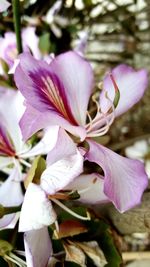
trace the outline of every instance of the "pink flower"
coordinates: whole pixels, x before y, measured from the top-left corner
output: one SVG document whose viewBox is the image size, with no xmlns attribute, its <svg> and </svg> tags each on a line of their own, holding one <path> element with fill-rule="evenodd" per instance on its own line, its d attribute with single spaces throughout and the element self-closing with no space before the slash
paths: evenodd
<svg viewBox="0 0 150 267">
<path fill-rule="evenodd" d="M 14 32 L 6 32 L 3 37 L 0 38 L 0 58 L 2 58 L 7 63 L 10 68 L 9 73 L 13 73 L 12 72 L 14 65 L 14 64 L 17 65 L 19 61 L 17 58 L 18 58 L 17 47 L 16 40 L 16 36 Z M 35 27 L 27 27 L 22 30 L 22 33 L 23 51 L 31 51 L 35 58 L 40 59 L 42 58 L 42 56 L 38 46 L 39 42 L 39 39 L 35 32 Z M 0 69 L 0 73 L 3 74 L 3 71 L 1 67 Z"/>
<path fill-rule="evenodd" d="M 115 117 L 120 115 L 137 103 L 143 95 L 147 85 L 147 73 L 144 69 L 137 71 L 126 65 L 121 65 L 112 70 L 112 80 L 108 74 L 104 80 L 103 88 L 99 102 L 93 99 L 97 107 L 97 112 L 94 118 L 91 117 L 87 110 L 90 97 L 92 93 L 94 80 L 91 66 L 87 61 L 74 52 L 68 52 L 57 56 L 49 65 L 45 62 L 36 60 L 28 53 L 20 55 L 20 63 L 15 72 L 15 79 L 17 86 L 26 99 L 26 110 L 22 118 L 20 123 L 23 135 L 25 139 L 29 138 L 31 135 L 40 129 L 52 125 L 58 125 L 75 136 L 81 141 L 86 140 L 89 144 L 89 149 L 85 155 L 85 158 L 90 161 L 95 162 L 101 166 L 104 172 L 103 181 L 103 191 L 107 198 L 113 202 L 117 209 L 122 212 L 140 203 L 142 194 L 147 185 L 147 177 L 145 173 L 143 164 L 139 161 L 127 159 L 118 155 L 107 148 L 93 141 L 92 137 L 104 135 L 107 132 Z M 116 95 L 114 89 L 118 84 L 120 95 L 120 99 L 118 105 L 114 107 L 114 100 Z"/>
<path fill-rule="evenodd" d="M 9 2 L 5 0 L 1 0 L 0 3 L 0 12 L 3 12 L 7 10 L 10 5 L 10 3 Z"/>
<path fill-rule="evenodd" d="M 83 170 L 83 158 L 69 136 L 65 132 L 64 130 L 60 129 L 59 131 L 59 135 L 56 146 L 49 154 L 47 158 L 47 167 L 43 173 L 41 177 L 41 181 L 40 185 L 30 183 L 26 191 L 20 215 L 19 226 L 19 231 L 25 232 L 24 237 L 26 258 L 28 266 L 39 267 L 46 266 L 48 260 L 52 253 L 51 244 L 47 227 L 48 226 L 55 222 L 57 217 L 52 205 L 53 200 L 52 196 L 62 189 L 71 181 L 80 174 Z"/>
<path fill-rule="evenodd" d="M 0 187 L 0 203 L 7 207 L 18 206 L 22 203 L 23 199 L 23 194 L 20 183 L 23 179 L 22 164 L 26 166 L 26 167 L 30 167 L 30 164 L 25 160 L 30 157 L 31 159 L 35 156 L 43 154 L 47 154 L 56 144 L 59 127 L 54 126 L 52 131 L 53 135 L 52 136 L 48 129 L 42 139 L 32 148 L 23 141 L 21 131 L 19 125 L 19 121 L 25 109 L 23 103 L 24 99 L 20 93 L 11 89 L 5 88 L 0 88 L 0 115 L 1 119 L 0 124 L 0 170 L 8 174 L 8 178 L 4 181 Z M 4 227 L 9 227 L 13 219 L 14 221 L 15 214 L 7 215 L 0 219 L 0 229 Z M 13 227 L 14 223 L 10 226 Z M 51 136 L 51 138 L 48 137 Z"/>
</svg>

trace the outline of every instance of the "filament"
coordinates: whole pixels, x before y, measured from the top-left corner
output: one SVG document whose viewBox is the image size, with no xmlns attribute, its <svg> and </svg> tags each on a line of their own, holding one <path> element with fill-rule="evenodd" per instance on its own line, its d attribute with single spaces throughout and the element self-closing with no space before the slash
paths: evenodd
<svg viewBox="0 0 150 267">
<path fill-rule="evenodd" d="M 29 168 L 32 166 L 31 164 L 23 159 L 19 159 L 20 162 L 24 165 Z"/>
<path fill-rule="evenodd" d="M 54 199 L 50 199 L 63 209 L 73 216 L 81 220 L 90 220 L 89 214 L 87 217 L 84 217 L 74 212 L 59 201 L 60 200 Z"/>
<path fill-rule="evenodd" d="M 112 101 L 108 98 L 107 94 L 106 93 L 106 97 L 110 104 L 110 106 L 109 110 L 105 113 L 104 113 L 100 111 L 100 107 L 99 103 L 95 98 L 94 96 L 92 99 L 94 103 L 95 101 L 95 103 L 97 107 L 97 111 L 95 116 L 94 119 L 92 119 L 88 111 L 87 114 L 87 115 L 89 119 L 89 123 L 86 126 L 87 133 L 87 137 L 96 137 L 101 136 L 107 133 L 110 127 L 110 126 L 114 120 L 115 116 L 115 109 Z"/>
</svg>

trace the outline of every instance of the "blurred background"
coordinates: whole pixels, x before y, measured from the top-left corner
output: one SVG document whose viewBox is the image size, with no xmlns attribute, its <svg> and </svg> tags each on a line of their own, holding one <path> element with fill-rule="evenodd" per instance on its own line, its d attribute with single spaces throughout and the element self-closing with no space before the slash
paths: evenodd
<svg viewBox="0 0 150 267">
<path fill-rule="evenodd" d="M 149 72 L 150 68 L 150 4 L 149 0 L 68 0 L 63 1 L 61 0 L 56 1 L 50 0 L 20 0 L 21 5 L 22 27 L 32 26 L 36 26 L 36 33 L 39 37 L 39 46 L 43 54 L 53 53 L 58 54 L 73 48 L 83 51 L 87 59 L 92 63 L 94 70 L 97 83 L 99 83 L 105 74 L 110 68 L 122 63 L 126 63 L 131 65 L 135 68 L 146 68 Z M 150 126 L 150 121 L 149 90 L 147 90 L 144 98 L 137 106 L 113 125 L 111 132 L 111 143 L 117 142 L 117 149 L 119 149 L 118 141 L 128 140 L 128 138 L 138 137 L 142 138 L 143 135 L 149 134 Z M 4 13 L 0 25 L 0 33 L 3 37 L 4 31 L 13 31 L 13 22 L 11 9 Z"/>
<path fill-rule="evenodd" d="M 100 83 L 105 74 L 113 67 L 121 63 L 125 63 L 129 64 L 135 68 L 145 68 L 150 71 L 150 0 L 68 0 L 62 1 L 44 0 L 20 0 L 22 27 L 33 26 L 36 28 L 36 33 L 39 38 L 39 47 L 43 56 L 53 52 L 55 55 L 70 49 L 74 49 L 82 52 L 87 59 L 91 62 L 94 70 L 96 83 L 95 88 L 101 87 Z M 143 98 L 136 106 L 120 118 L 117 119 L 111 128 L 108 135 L 101 139 L 101 142 L 121 154 L 144 161 L 147 173 L 150 177 L 150 90 L 148 89 Z M 124 252 L 124 259 L 127 267 L 145 267 L 150 266 L 150 253 L 148 253 L 150 246 L 150 237 L 148 232 L 143 233 L 136 233 L 124 236 L 122 240 L 122 248 Z M 0 34 L 3 38 L 5 31 L 14 31 L 13 26 L 12 10 L 10 9 L 1 15 L 0 26 Z M 146 250 L 147 254 L 139 254 L 145 252 Z"/>
</svg>

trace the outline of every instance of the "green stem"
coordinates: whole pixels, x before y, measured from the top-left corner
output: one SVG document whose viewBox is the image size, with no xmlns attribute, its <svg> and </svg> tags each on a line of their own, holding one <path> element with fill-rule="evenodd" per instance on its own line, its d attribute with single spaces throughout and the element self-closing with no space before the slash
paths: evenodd
<svg viewBox="0 0 150 267">
<path fill-rule="evenodd" d="M 0 204 L 0 218 L 1 218 L 5 215 L 12 214 L 10 213 L 15 213 L 21 210 L 21 205 L 19 206 L 8 207 L 4 207 L 4 206 Z"/>
<path fill-rule="evenodd" d="M 21 204 L 20 206 L 6 207 L 4 207 L 5 216 L 7 214 L 15 213 L 21 210 Z"/>
<path fill-rule="evenodd" d="M 13 17 L 14 25 L 16 36 L 17 46 L 18 54 L 22 53 L 23 49 L 22 48 L 21 31 L 21 26 L 20 11 L 20 7 L 19 0 L 12 0 L 13 12 Z"/>
</svg>

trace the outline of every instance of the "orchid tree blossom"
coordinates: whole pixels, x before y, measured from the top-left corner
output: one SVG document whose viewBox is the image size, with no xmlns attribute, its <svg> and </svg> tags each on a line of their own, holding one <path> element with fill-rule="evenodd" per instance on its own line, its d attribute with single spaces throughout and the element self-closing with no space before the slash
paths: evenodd
<svg viewBox="0 0 150 267">
<path fill-rule="evenodd" d="M 43 138 L 33 148 L 22 140 L 22 136 L 21 131 L 19 125 L 19 121 L 24 111 L 23 103 L 24 99 L 20 93 L 11 89 L 5 89 L 1 88 L 0 109 L 1 120 L 0 123 L 0 169 L 5 172 L 8 173 L 8 177 L 5 182 L 4 181 L 0 187 L 0 204 L 1 204 L 7 207 L 18 206 L 22 203 L 23 199 L 23 194 L 20 182 L 23 180 L 22 167 L 23 164 L 27 169 L 32 165 L 25 159 L 32 158 L 37 155 L 46 154 L 54 147 L 57 140 L 58 126 L 54 126 L 53 131 L 52 130 L 53 136 L 48 129 Z M 15 214 L 10 214 L 12 215 L 7 215 L 0 219 L 0 228 L 8 226 L 14 218 Z"/>
<path fill-rule="evenodd" d="M 16 37 L 14 32 L 6 32 L 3 37 L 0 38 L 0 58 L 4 60 L 8 65 L 10 68 L 10 74 L 12 69 L 15 62 L 18 64 L 18 60 L 17 59 L 18 55 L 17 50 Z M 33 54 L 35 58 L 40 59 L 42 58 L 42 56 L 38 46 L 39 42 L 39 39 L 35 32 L 36 28 L 34 27 L 27 27 L 22 30 L 22 36 L 23 46 L 23 50 L 27 52 L 31 51 Z M 3 72 L 1 69 L 1 73 L 3 74 Z"/>
<path fill-rule="evenodd" d="M 104 78 L 103 87 L 99 101 L 93 97 L 97 110 L 94 119 L 87 110 L 90 97 L 91 97 L 94 83 L 93 72 L 91 66 L 86 60 L 74 52 L 71 51 L 57 56 L 49 65 L 45 62 L 36 60 L 28 53 L 20 54 L 20 63 L 17 68 L 15 74 L 15 78 L 16 84 L 26 100 L 26 110 L 21 120 L 20 124 L 24 139 L 27 139 L 40 129 L 52 125 L 58 125 L 73 135 L 78 143 L 86 140 L 89 145 L 89 149 L 85 155 L 85 159 L 100 165 L 104 172 L 103 180 L 104 180 L 103 192 L 114 204 L 119 211 L 123 212 L 132 207 L 140 203 L 142 194 L 147 185 L 147 177 L 145 173 L 143 164 L 141 162 L 128 159 L 122 157 L 105 147 L 93 141 L 92 138 L 106 134 L 115 118 L 125 112 L 141 99 L 147 86 L 147 72 L 143 69 L 136 71 L 132 68 L 126 65 L 120 65 L 112 70 L 111 76 L 109 74 Z M 121 92 L 119 102 L 115 103 L 117 92 Z"/>
<path fill-rule="evenodd" d="M 51 245 L 48 232 L 47 227 L 55 222 L 57 217 L 52 205 L 53 202 L 57 204 L 62 207 L 68 211 L 69 209 L 62 204 L 59 200 L 59 196 L 64 196 L 65 200 L 65 194 L 62 194 L 61 190 L 83 171 L 83 157 L 80 153 L 75 144 L 63 129 L 59 129 L 59 136 L 55 148 L 50 151 L 47 157 L 47 167 L 41 176 L 41 180 L 39 184 L 30 183 L 27 188 L 21 210 L 19 224 L 19 231 L 25 232 L 24 237 L 26 258 L 27 262 L 27 266 L 36 267 L 41 267 L 46 266 L 48 259 L 51 255 Z M 78 218 L 83 218 L 80 216 L 75 214 Z M 71 214 L 75 215 L 74 214 L 70 209 Z M 42 250 L 41 247 L 41 242 L 42 244 Z"/>
<path fill-rule="evenodd" d="M 5 0 L 1 0 L 0 3 L 0 12 L 3 12 L 7 10 L 10 5 L 10 3 L 9 2 Z"/>
</svg>

